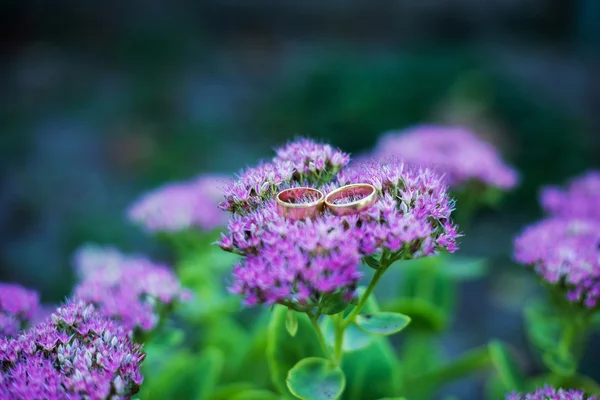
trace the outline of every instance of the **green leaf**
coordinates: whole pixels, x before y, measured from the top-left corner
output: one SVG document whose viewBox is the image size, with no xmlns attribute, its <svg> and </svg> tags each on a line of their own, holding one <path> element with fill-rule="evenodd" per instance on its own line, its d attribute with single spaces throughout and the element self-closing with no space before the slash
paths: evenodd
<svg viewBox="0 0 600 400">
<path fill-rule="evenodd" d="M 294 337 L 296 335 L 298 328 L 298 322 L 295 311 L 291 309 L 288 309 L 288 311 L 286 315 L 286 329 L 290 335 L 290 336 Z"/>
<path fill-rule="evenodd" d="M 455 359 L 429 371 L 411 378 L 407 382 L 407 387 L 412 388 L 417 388 L 438 387 L 458 379 L 463 378 L 468 375 L 482 370 L 491 365 L 490 351 L 486 346 L 468 351 Z M 429 355 L 421 353 L 421 356 L 426 358 Z M 427 396 L 414 396 L 417 397 L 429 397 Z"/>
<path fill-rule="evenodd" d="M 363 331 L 353 324 L 350 324 L 347 328 L 344 335 L 342 346 L 343 352 L 352 352 L 366 347 L 372 342 L 373 336 Z M 335 334 L 331 318 L 323 318 L 320 324 L 325 339 L 330 348 L 334 349 Z"/>
<path fill-rule="evenodd" d="M 377 270 L 377 269 L 381 268 L 381 265 L 379 261 L 373 257 L 372 256 L 368 256 L 363 258 L 364 263 L 368 265 L 369 267 Z"/>
<path fill-rule="evenodd" d="M 399 366 L 395 351 L 386 337 L 368 334 L 360 330 L 355 324 L 348 326 L 348 332 L 354 332 L 364 338 L 370 338 L 369 345 L 344 354 L 342 367 L 347 379 L 347 385 L 344 395 L 344 399 L 353 400 L 362 400 L 388 396 L 392 393 L 397 393 L 398 385 Z M 371 293 L 362 310 L 367 313 L 374 313 L 380 311 L 376 298 Z M 363 296 L 366 289 L 363 285 L 357 289 L 359 297 Z"/>
<path fill-rule="evenodd" d="M 432 398 L 432 393 L 436 391 L 436 386 L 425 378 L 420 378 L 431 373 L 435 373 L 442 364 L 444 360 L 444 356 L 442 348 L 439 342 L 439 336 L 435 332 L 410 329 L 404 334 L 399 356 L 401 373 L 404 385 L 402 393 L 410 399 L 423 399 Z"/>
<path fill-rule="evenodd" d="M 286 384 L 287 372 L 302 359 L 313 356 L 323 356 L 321 348 L 313 327 L 307 316 L 303 314 L 297 314 L 298 328 L 296 337 L 292 340 L 289 335 L 286 328 L 287 308 L 276 304 L 272 312 L 268 328 L 266 354 L 272 382 L 277 389 L 283 394 L 289 394 Z"/>
<path fill-rule="evenodd" d="M 348 302 L 344 297 L 344 293 L 327 294 L 321 300 L 319 304 L 319 309 L 322 314 L 328 315 L 332 315 L 337 314 L 345 310 L 348 306 Z"/>
<path fill-rule="evenodd" d="M 567 376 L 572 375 L 576 372 L 577 367 L 577 363 L 575 359 L 569 354 L 562 354 L 557 351 L 548 351 L 542 355 L 542 359 L 545 365 L 553 372 L 559 375 Z"/>
<path fill-rule="evenodd" d="M 399 364 L 395 354 L 395 350 L 391 345 L 387 337 L 370 335 L 372 339 L 371 344 L 364 348 L 344 355 L 343 359 L 342 368 L 346 376 L 348 384 L 343 398 L 350 400 L 361 400 L 387 396 L 394 393 L 398 393 L 399 379 Z"/>
<path fill-rule="evenodd" d="M 224 355 L 219 349 L 212 347 L 207 347 L 201 354 L 193 370 L 199 373 L 192 382 L 195 384 L 199 391 L 197 398 L 200 400 L 205 399 L 215 388 L 224 365 Z"/>
<path fill-rule="evenodd" d="M 487 345 L 490 353 L 490 357 L 506 392 L 513 391 L 521 391 L 524 387 L 524 382 L 523 375 L 514 361 L 507 347 L 501 342 L 494 340 Z"/>
<path fill-rule="evenodd" d="M 411 320 L 410 317 L 403 314 L 391 312 L 375 312 L 377 313 L 363 314 L 359 314 L 354 321 L 359 328 L 368 333 L 385 336 L 394 334 L 402 330 L 407 327 Z"/>
<path fill-rule="evenodd" d="M 334 400 L 339 398 L 342 394 L 344 390 L 346 382 L 345 376 L 342 370 L 327 359 L 315 357 L 309 357 L 298 362 L 288 373 L 286 382 L 290 392 L 300 399 L 307 400 Z"/>
<path fill-rule="evenodd" d="M 440 267 L 440 273 L 454 280 L 461 281 L 471 280 L 480 278 L 486 275 L 489 270 L 489 265 L 486 259 L 480 258 L 473 258 L 457 256 L 453 254 L 443 254 Z"/>
<path fill-rule="evenodd" d="M 218 380 L 223 367 L 224 358 L 222 353 L 217 349 L 208 347 L 199 355 L 190 353 L 186 350 L 170 351 L 161 354 L 153 353 L 147 353 L 147 358 L 143 365 L 143 371 L 146 379 L 140 393 L 142 399 L 189 398 L 204 399 L 214 388 Z"/>
<path fill-rule="evenodd" d="M 525 327 L 530 341 L 540 349 L 545 350 L 553 350 L 559 347 L 561 332 L 560 320 L 557 316 L 545 303 L 540 302 L 536 302 L 525 305 L 524 312 Z"/>
<path fill-rule="evenodd" d="M 228 398 L 228 400 L 277 400 L 280 398 L 275 394 L 267 390 L 260 390 L 248 390 L 241 392 L 237 394 L 232 397 Z"/>
<path fill-rule="evenodd" d="M 229 400 L 238 394 L 248 391 L 254 390 L 255 386 L 253 383 L 247 382 L 236 382 L 217 387 L 211 394 L 208 398 L 208 400 Z"/>
<path fill-rule="evenodd" d="M 220 349 L 223 353 L 225 357 L 224 380 L 228 381 L 234 377 L 239 370 L 247 349 L 250 345 L 252 339 L 248 333 L 238 322 L 231 318 L 219 318 L 217 319 L 211 319 L 210 323 L 204 325 L 203 335 L 200 342 L 201 346 L 211 346 Z"/>
<path fill-rule="evenodd" d="M 428 301 L 420 298 L 416 298 L 402 297 L 386 303 L 383 308 L 387 311 L 398 313 L 411 316 L 411 329 L 435 332 L 440 332 L 447 326 L 448 320 L 448 315 L 440 308 Z"/>
</svg>

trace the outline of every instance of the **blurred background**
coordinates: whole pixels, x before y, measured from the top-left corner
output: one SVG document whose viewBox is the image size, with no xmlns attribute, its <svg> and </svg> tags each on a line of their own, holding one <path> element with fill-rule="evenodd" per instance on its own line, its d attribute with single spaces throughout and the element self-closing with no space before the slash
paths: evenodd
<svg viewBox="0 0 600 400">
<path fill-rule="evenodd" d="M 522 175 L 521 185 L 507 197 L 500 209 L 480 212 L 471 226 L 465 227 L 462 254 L 488 257 L 494 266 L 490 277 L 462 285 L 460 314 L 446 340 L 449 353 L 458 353 L 495 335 L 527 350 L 521 324 L 521 304 L 537 287 L 533 278 L 511 262 L 512 237 L 526 224 L 542 216 L 536 199 L 540 185 L 562 182 L 600 163 L 600 2 L 596 0 L 515 0 L 331 1 L 233 0 L 175 1 L 146 0 L 90 2 L 80 1 L 3 0 L 0 30 L 0 281 L 14 281 L 41 291 L 44 302 L 59 302 L 69 294 L 74 281 L 69 260 L 74 249 L 86 242 L 117 245 L 125 251 L 145 251 L 159 258 L 169 255 L 124 218 L 124 209 L 142 193 L 168 181 L 186 179 L 205 172 L 231 173 L 270 155 L 272 148 L 298 135 L 326 140 L 353 154 L 369 151 L 381 133 L 423 122 L 466 124 L 497 146 Z M 600 379 L 591 353 L 583 372 Z M 598 355 L 599 346 L 589 348 Z"/>
</svg>

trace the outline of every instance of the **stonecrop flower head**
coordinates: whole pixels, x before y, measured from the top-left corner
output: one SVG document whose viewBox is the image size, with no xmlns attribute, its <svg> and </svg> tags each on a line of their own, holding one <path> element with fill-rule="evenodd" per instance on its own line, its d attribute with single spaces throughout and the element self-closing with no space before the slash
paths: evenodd
<svg viewBox="0 0 600 400">
<path fill-rule="evenodd" d="M 317 143 L 308 139 L 300 139 L 275 150 L 277 154 L 270 162 L 265 162 L 256 167 L 243 170 L 235 181 L 226 186 L 224 199 L 220 206 L 224 210 L 241 214 L 251 211 L 272 198 L 280 189 L 302 184 L 321 185 L 332 179 L 339 170 L 350 161 L 349 155 L 326 144 Z"/>
<path fill-rule="evenodd" d="M 379 141 L 372 155 L 376 158 L 386 158 L 392 156 L 401 157 L 406 163 L 424 167 L 433 168 L 444 176 L 447 185 L 454 189 L 459 188 L 471 181 L 477 181 L 486 185 L 506 190 L 515 186 L 518 178 L 516 171 L 504 163 L 497 151 L 491 144 L 481 139 L 468 129 L 460 126 L 420 125 L 400 131 L 387 132 Z"/>
<path fill-rule="evenodd" d="M 218 243 L 224 249 L 244 256 L 234 270 L 234 281 L 230 289 L 244 297 L 247 305 L 280 303 L 298 309 L 309 309 L 334 299 L 351 301 L 361 275 L 359 268 L 362 258 L 368 256 L 380 256 L 385 252 L 387 260 L 428 256 L 442 250 L 455 251 L 458 234 L 450 218 L 453 205 L 440 178 L 431 171 L 406 167 L 401 162 L 392 162 L 383 165 L 375 162 L 363 163 L 348 169 L 342 169 L 349 160 L 349 156 L 329 147 L 303 139 L 278 150 L 274 162 L 261 164 L 258 168 L 247 170 L 226 194 L 223 208 L 232 212 L 227 231 Z M 287 187 L 306 186 L 318 189 L 326 194 L 339 187 L 351 183 L 367 183 L 376 187 L 378 199 L 374 205 L 358 214 L 337 217 L 327 210 L 312 219 L 295 220 L 283 217 L 278 213 L 274 196 Z"/>
<path fill-rule="evenodd" d="M 595 307 L 600 299 L 600 226 L 597 221 L 557 218 L 550 218 L 527 227 L 515 240 L 515 259 L 519 262 L 533 267 L 538 275 L 546 282 L 559 285 L 564 285 L 569 301 L 580 303 L 589 308 Z"/>
<path fill-rule="evenodd" d="M 182 287 L 174 272 L 165 265 L 158 264 L 142 256 L 128 256 L 111 247 L 86 246 L 77 252 L 75 258 L 75 266 L 83 279 L 75 289 L 75 298 L 81 299 L 97 306 L 99 311 L 122 322 L 127 329 L 139 329 L 143 331 L 148 331 L 154 328 L 159 320 L 161 312 L 180 300 L 185 300 L 188 294 Z"/>
<path fill-rule="evenodd" d="M 305 306 L 309 308 L 321 300 L 327 295 L 339 295 L 351 300 L 361 275 L 358 269 L 360 259 L 358 235 L 355 228 L 343 225 L 340 220 L 331 216 L 320 218 L 316 220 L 290 221 L 278 215 L 273 202 L 269 202 L 263 208 L 243 217 L 234 217 L 230 224 L 230 236 L 223 238 L 221 245 L 225 247 L 230 242 L 230 248 L 248 256 L 234 270 L 234 282 L 230 290 L 243 296 L 247 305 L 280 303 L 299 308 Z"/>
<path fill-rule="evenodd" d="M 147 193 L 133 204 L 128 211 L 128 216 L 131 221 L 144 227 L 148 233 L 164 232 L 171 233 L 192 229 L 207 231 L 226 224 L 227 216 L 218 207 L 223 195 L 223 188 L 228 178 L 223 176 L 213 175 L 204 175 L 186 182 L 171 183 Z"/>
<path fill-rule="evenodd" d="M 93 306 L 77 300 L 57 309 L 48 321 L 32 327 L 16 337 L 0 338 L 0 366 L 2 373 L 0 380 L 0 399 L 45 399 L 49 400 L 86 398 L 95 400 L 112 399 L 129 399 L 138 391 L 143 379 L 140 370 L 140 366 L 145 357 L 139 345 L 133 343 L 130 336 L 120 325 L 96 312 Z"/>
<path fill-rule="evenodd" d="M 533 391 L 535 392 L 520 394 L 522 393 L 512 393 L 506 396 L 506 400 L 598 400 L 598 397 L 590 396 L 586 396 L 583 391 L 572 389 L 556 389 L 550 386 L 546 386 Z"/>
<path fill-rule="evenodd" d="M 543 189 L 541 193 L 541 202 L 544 209 L 548 214 L 555 216 L 573 218 L 587 218 L 600 221 L 600 171 L 590 171 L 580 177 L 576 178 L 571 181 L 566 189 L 554 186 L 550 186 Z"/>
<path fill-rule="evenodd" d="M 37 314 L 39 306 L 39 296 L 35 291 L 24 288 L 16 284 L 0 283 L 0 336 L 15 335 L 29 323 Z"/>
</svg>

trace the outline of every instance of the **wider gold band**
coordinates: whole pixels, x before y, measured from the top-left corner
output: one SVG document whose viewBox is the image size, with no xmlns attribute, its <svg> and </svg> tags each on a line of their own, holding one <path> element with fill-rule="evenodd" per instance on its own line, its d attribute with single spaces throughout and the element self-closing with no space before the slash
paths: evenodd
<svg viewBox="0 0 600 400">
<path fill-rule="evenodd" d="M 340 216 L 355 214 L 367 209 L 377 201 L 377 191 L 373 185 L 362 183 L 360 184 L 350 184 L 337 189 L 329 193 L 325 198 L 325 204 L 332 214 Z M 336 203 L 336 200 L 338 200 L 354 196 L 363 196 L 359 199 L 345 203 Z"/>
</svg>

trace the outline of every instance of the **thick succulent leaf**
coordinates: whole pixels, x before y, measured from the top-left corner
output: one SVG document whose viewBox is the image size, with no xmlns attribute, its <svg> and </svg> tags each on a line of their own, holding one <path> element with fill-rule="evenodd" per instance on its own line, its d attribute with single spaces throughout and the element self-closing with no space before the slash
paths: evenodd
<svg viewBox="0 0 600 400">
<path fill-rule="evenodd" d="M 289 372 L 287 378 L 287 385 L 291 393 L 300 399 L 307 400 L 334 400 L 339 399 L 345 389 L 346 379 L 344 373 L 340 368 L 327 359 L 315 357 L 309 357 L 298 362 Z"/>
</svg>

